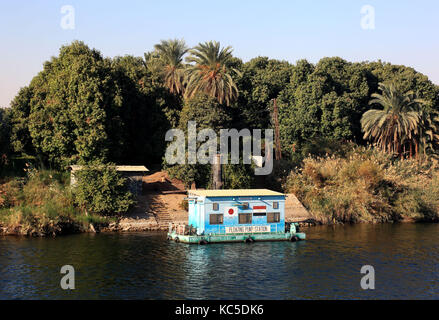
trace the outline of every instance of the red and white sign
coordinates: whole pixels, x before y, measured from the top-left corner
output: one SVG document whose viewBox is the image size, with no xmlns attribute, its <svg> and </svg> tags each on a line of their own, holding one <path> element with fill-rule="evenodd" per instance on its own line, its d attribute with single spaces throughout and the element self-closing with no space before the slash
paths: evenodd
<svg viewBox="0 0 439 320">
<path fill-rule="evenodd" d="M 256 213 L 262 213 L 267 211 L 266 208 L 266 206 L 254 206 L 253 208 L 253 212 Z"/>
<path fill-rule="evenodd" d="M 238 212 L 238 208 L 236 207 L 226 207 L 224 213 L 225 216 L 228 217 L 234 217 L 236 216 Z"/>
</svg>

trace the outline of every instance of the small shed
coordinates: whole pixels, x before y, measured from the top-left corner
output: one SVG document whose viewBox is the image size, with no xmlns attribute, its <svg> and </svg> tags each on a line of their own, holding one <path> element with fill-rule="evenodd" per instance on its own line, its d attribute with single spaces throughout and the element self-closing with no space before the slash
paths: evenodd
<svg viewBox="0 0 439 320">
<path fill-rule="evenodd" d="M 285 195 L 281 193 L 265 189 L 242 189 L 240 190 L 188 190 L 189 214 L 189 219 L 188 224 L 195 228 L 198 235 L 223 235 L 249 233 L 285 233 Z"/>
<path fill-rule="evenodd" d="M 149 170 L 144 166 L 118 165 L 116 167 L 116 171 L 121 173 L 121 175 L 128 179 L 128 183 L 129 189 L 134 195 L 140 195 L 142 192 L 142 180 L 144 176 Z M 81 165 L 72 165 L 69 167 L 71 170 L 71 186 L 76 185 L 75 172 L 82 170 L 83 166 Z"/>
</svg>

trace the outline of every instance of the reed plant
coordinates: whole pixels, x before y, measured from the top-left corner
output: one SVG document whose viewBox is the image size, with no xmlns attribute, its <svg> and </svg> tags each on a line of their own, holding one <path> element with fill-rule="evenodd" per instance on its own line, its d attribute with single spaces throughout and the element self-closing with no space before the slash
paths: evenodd
<svg viewBox="0 0 439 320">
<path fill-rule="evenodd" d="M 405 160 L 395 159 L 391 155 L 372 148 L 355 147 L 344 156 L 335 155 L 322 157 L 309 157 L 304 160 L 302 167 L 291 172 L 284 187 L 288 192 L 295 193 L 298 198 L 317 220 L 323 223 L 344 223 L 385 222 L 406 220 L 417 221 L 439 221 L 439 171 L 435 162 L 430 160 Z"/>
</svg>

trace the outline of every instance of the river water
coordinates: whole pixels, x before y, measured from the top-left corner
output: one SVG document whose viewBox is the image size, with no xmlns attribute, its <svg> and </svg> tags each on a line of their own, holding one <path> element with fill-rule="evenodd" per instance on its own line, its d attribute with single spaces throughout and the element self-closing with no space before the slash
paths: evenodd
<svg viewBox="0 0 439 320">
<path fill-rule="evenodd" d="M 326 226 L 305 229 L 308 240 L 296 243 L 286 242 L 272 242 L 248 244 L 214 244 L 205 246 L 178 244 L 166 241 L 166 235 L 161 233 L 107 234 L 84 234 L 45 239 L 12 237 L 0 237 L 0 299 L 439 299 L 439 224 L 385 224 L 384 225 Z M 75 270 L 75 290 L 62 290 L 60 286 L 62 265 L 72 265 Z M 362 290 L 359 283 L 364 275 L 360 273 L 362 265 L 372 265 L 375 271 L 375 290 Z"/>
</svg>

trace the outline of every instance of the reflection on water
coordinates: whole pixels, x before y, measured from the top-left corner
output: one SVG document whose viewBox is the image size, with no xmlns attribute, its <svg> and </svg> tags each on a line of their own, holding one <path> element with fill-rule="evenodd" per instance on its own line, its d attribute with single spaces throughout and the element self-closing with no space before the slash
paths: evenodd
<svg viewBox="0 0 439 320">
<path fill-rule="evenodd" d="M 205 246 L 179 244 L 167 242 L 163 233 L 113 234 L 85 234 L 48 239 L 35 239 L 12 237 L 0 237 L 0 299 L 330 299 L 439 299 L 439 225 L 427 224 L 329 226 L 306 229 L 308 240 L 300 243 L 276 242 L 245 244 L 217 244 Z M 73 265 L 76 272 L 76 290 L 66 292 L 60 288 L 60 267 L 67 264 Z M 360 270 L 363 265 L 373 265 L 376 273 L 376 291 L 363 291 L 360 287 L 361 274 Z"/>
</svg>

